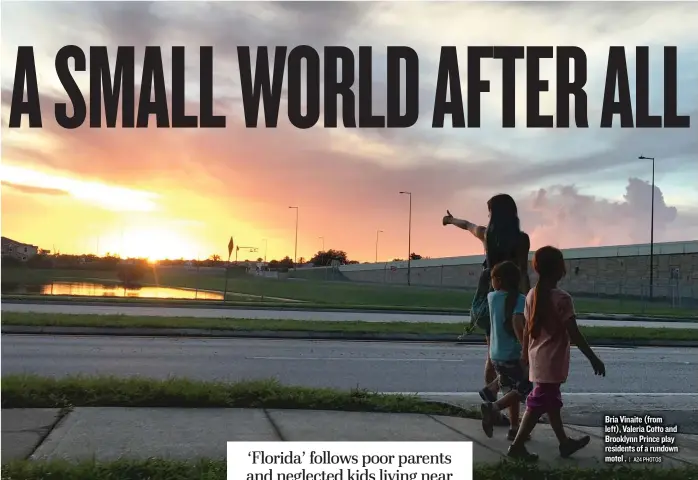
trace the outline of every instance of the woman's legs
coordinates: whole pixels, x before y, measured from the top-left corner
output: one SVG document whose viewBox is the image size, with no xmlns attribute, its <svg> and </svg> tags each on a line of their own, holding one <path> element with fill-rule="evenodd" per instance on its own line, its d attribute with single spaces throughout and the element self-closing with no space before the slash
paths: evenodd
<svg viewBox="0 0 698 480">
<path fill-rule="evenodd" d="M 485 338 L 487 347 L 487 352 L 484 375 L 486 384 L 484 388 L 479 391 L 479 394 L 483 401 L 493 403 L 497 401 L 497 394 L 499 391 L 499 387 L 498 376 L 490 357 L 489 352 L 489 331 L 485 334 Z M 493 412 L 494 423 L 499 426 L 509 426 L 510 422 L 501 412 Z"/>
<path fill-rule="evenodd" d="M 516 397 L 516 401 L 511 402 L 508 408 L 509 408 L 510 431 L 518 431 L 519 425 L 520 405 L 521 401 L 521 397 L 517 393 Z"/>
<path fill-rule="evenodd" d="M 489 352 L 486 359 L 485 370 L 485 380 L 486 388 L 488 388 L 492 391 L 496 393 L 498 391 L 498 387 L 496 383 L 497 375 L 489 355 Z"/>
<path fill-rule="evenodd" d="M 499 390 L 499 386 L 497 380 L 497 374 L 493 364 L 490 357 L 489 351 L 489 347 L 490 343 L 489 334 L 486 334 L 485 337 L 487 349 L 486 361 L 485 366 L 484 376 L 485 380 L 485 388 L 494 394 L 495 401 L 496 399 L 496 395 Z"/>
<path fill-rule="evenodd" d="M 485 383 L 485 387 L 479 392 L 480 396 L 484 401 L 495 402 L 497 398 L 497 394 L 499 387 L 497 379 L 498 377 L 490 357 L 489 350 L 489 333 L 486 333 L 485 338 L 487 350 L 484 374 Z"/>
</svg>

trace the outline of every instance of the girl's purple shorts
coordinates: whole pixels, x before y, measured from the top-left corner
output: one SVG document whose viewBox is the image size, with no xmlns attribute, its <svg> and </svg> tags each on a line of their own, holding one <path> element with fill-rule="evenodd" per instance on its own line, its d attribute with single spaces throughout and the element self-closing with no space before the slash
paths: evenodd
<svg viewBox="0 0 698 480">
<path fill-rule="evenodd" d="M 540 414 L 546 413 L 550 411 L 560 410 L 563 405 L 560 388 L 561 384 L 540 383 L 535 385 L 535 387 L 532 392 L 528 395 L 527 402 L 527 408 L 535 413 Z"/>
</svg>

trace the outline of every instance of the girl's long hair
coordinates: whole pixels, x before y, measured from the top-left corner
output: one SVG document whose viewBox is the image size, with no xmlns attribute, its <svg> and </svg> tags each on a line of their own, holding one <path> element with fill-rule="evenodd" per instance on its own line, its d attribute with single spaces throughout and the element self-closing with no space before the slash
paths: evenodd
<svg viewBox="0 0 698 480">
<path fill-rule="evenodd" d="M 498 264 L 494 267 L 491 274 L 492 278 L 497 280 L 501 290 L 506 291 L 505 310 L 505 329 L 512 335 L 514 335 L 513 322 L 513 315 L 519 295 L 519 286 L 521 275 L 520 269 L 514 262 L 506 261 Z"/>
<path fill-rule="evenodd" d="M 492 268 L 498 263 L 509 260 L 513 260 L 521 234 L 517 206 L 514 200 L 510 195 L 504 194 L 498 194 L 491 198 L 487 203 L 490 214 L 490 219 L 487 227 L 486 238 L 486 254 L 488 267 Z"/>
<path fill-rule="evenodd" d="M 551 292 L 566 272 L 563 254 L 559 249 L 551 246 L 545 246 L 536 251 L 533 258 L 533 268 L 538 274 L 539 278 L 534 290 L 532 300 L 532 311 L 528 325 L 528 332 L 531 338 L 537 338 L 544 327 L 549 333 L 554 333 L 553 326 L 549 321 L 550 317 L 553 313 L 552 298 Z"/>
</svg>

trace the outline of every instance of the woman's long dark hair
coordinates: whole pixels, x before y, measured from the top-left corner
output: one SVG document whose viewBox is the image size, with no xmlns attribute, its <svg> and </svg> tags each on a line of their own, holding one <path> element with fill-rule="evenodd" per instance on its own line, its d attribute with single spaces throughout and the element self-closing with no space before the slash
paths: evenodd
<svg viewBox="0 0 698 480">
<path fill-rule="evenodd" d="M 554 326 L 548 321 L 553 312 L 551 294 L 551 290 L 557 287 L 559 281 L 565 275 L 566 271 L 563 254 L 559 249 L 551 246 L 546 246 L 537 250 L 534 255 L 533 262 L 533 267 L 540 277 L 534 289 L 532 300 L 531 317 L 528 323 L 528 332 L 532 338 L 537 338 L 543 328 L 544 329 L 553 335 L 555 332 L 551 330 Z"/>
<path fill-rule="evenodd" d="M 506 292 L 505 307 L 505 328 L 511 335 L 515 335 L 513 327 L 513 316 L 517 301 L 519 297 L 519 285 L 521 277 L 521 272 L 517 265 L 509 260 L 495 265 L 491 273 L 492 278 L 497 280 L 500 289 Z"/>
<path fill-rule="evenodd" d="M 486 249 L 487 265 L 491 268 L 500 262 L 514 260 L 521 234 L 517 206 L 514 200 L 510 195 L 504 194 L 498 194 L 490 199 L 487 203 L 490 214 L 490 219 L 487 228 L 485 245 Z"/>
</svg>

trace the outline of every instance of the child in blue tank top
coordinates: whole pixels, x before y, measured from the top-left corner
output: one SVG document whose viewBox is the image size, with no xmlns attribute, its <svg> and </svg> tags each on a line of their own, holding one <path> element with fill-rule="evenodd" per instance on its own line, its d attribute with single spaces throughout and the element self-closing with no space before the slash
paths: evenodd
<svg viewBox="0 0 698 480">
<path fill-rule="evenodd" d="M 481 405 L 483 429 L 488 437 L 492 437 L 496 413 L 505 408 L 509 409 L 511 426 L 507 436 L 509 440 L 515 439 L 518 430 L 520 403 L 524 401 L 533 388 L 528 378 L 527 365 L 527 354 L 524 333 L 524 322 L 525 296 L 519 293 L 521 272 L 515 263 L 507 261 L 497 264 L 492 270 L 491 277 L 494 290 L 488 294 L 490 318 L 490 357 L 498 377 L 499 384 L 502 392 L 508 392 L 497 402 L 486 402 Z"/>
</svg>

